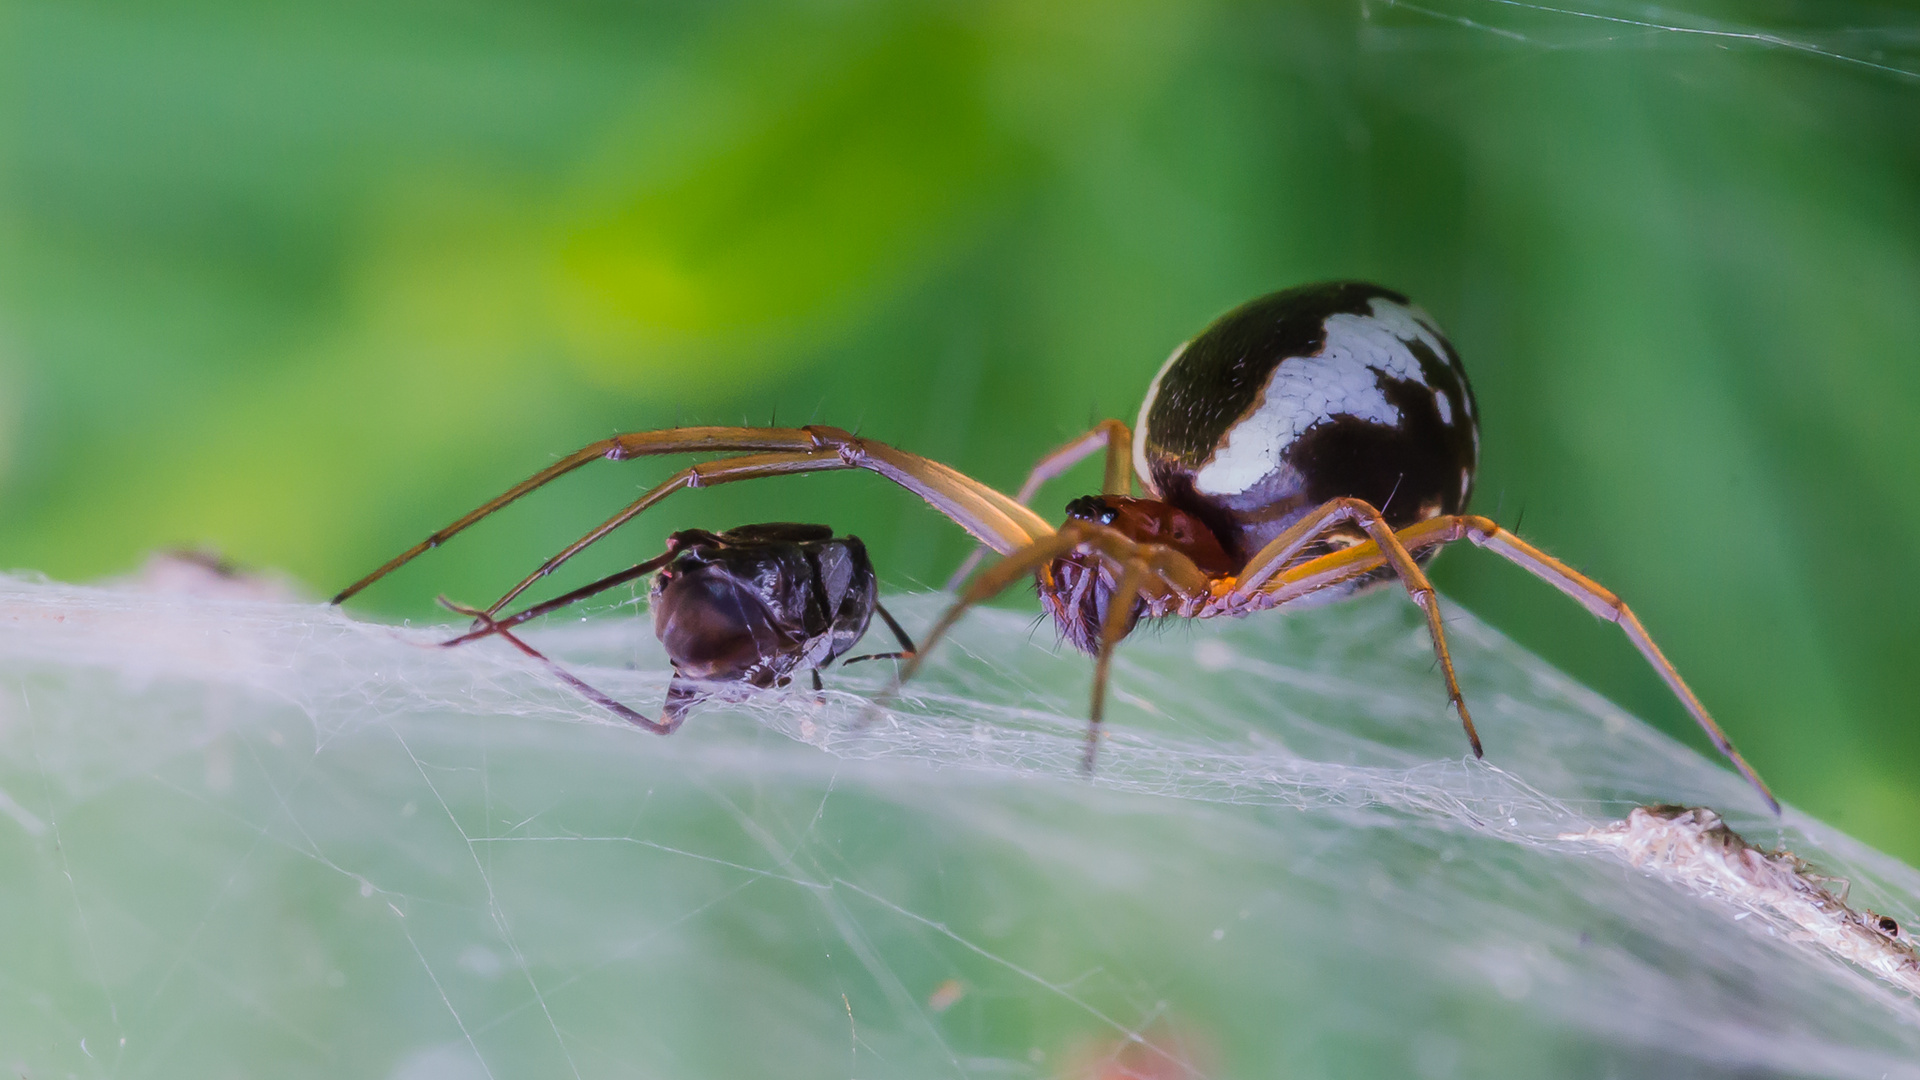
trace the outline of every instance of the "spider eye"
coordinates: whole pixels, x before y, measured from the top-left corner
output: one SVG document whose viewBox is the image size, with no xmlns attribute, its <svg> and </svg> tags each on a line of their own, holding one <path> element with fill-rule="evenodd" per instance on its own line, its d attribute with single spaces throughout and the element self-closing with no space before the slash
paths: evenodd
<svg viewBox="0 0 1920 1080">
<path fill-rule="evenodd" d="M 1066 508 L 1067 515 L 1072 518 L 1091 521 L 1105 525 L 1112 525 L 1117 516 L 1117 511 L 1100 496 L 1083 496 L 1070 501 Z"/>
<path fill-rule="evenodd" d="M 1876 922 L 1878 929 L 1889 936 L 1898 936 L 1900 928 L 1896 920 L 1887 916 L 1879 916 Z"/>
</svg>

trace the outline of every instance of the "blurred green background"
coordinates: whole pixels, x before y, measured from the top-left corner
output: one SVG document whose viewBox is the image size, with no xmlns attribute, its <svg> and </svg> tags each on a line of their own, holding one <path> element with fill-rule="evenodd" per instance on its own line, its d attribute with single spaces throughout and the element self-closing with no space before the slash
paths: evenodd
<svg viewBox="0 0 1920 1080">
<path fill-rule="evenodd" d="M 1276 287 L 1341 276 L 1374 279 L 1410 293 L 1446 325 L 1472 373 L 1484 416 L 1484 465 L 1475 504 L 1624 594 L 1781 796 L 1908 860 L 1920 860 L 1920 637 L 1920 77 L 1920 19 L 1908 5 L 1793 3 L 1527 7 L 1498 0 L 807 4 L 32 2 L 0 0 L 0 565 L 77 581 L 130 570 L 152 548 L 203 543 L 329 592 L 556 455 L 611 432 L 694 422 L 830 422 L 922 452 L 1010 490 L 1034 457 L 1108 414 L 1131 418 L 1147 379 L 1172 347 L 1230 306 Z M 864 474 L 767 482 L 681 496 L 581 562 L 580 576 L 650 555 L 669 528 L 819 519 L 864 536 L 892 588 L 938 584 L 967 550 L 959 531 L 902 493 Z M 435 592 L 484 600 L 667 469 L 648 463 L 589 470 L 503 515 L 366 595 L 367 614 L 423 617 Z M 1613 629 L 1493 557 L 1462 550 L 1437 564 L 1444 591 L 1612 698 L 1701 747 L 1684 715 Z M 1095 481 L 1092 470 L 1043 494 L 1046 515 Z"/>
</svg>

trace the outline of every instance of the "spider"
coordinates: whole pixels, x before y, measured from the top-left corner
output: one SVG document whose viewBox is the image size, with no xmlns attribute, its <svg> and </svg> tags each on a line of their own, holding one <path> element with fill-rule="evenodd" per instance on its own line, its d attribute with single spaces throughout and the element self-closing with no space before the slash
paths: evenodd
<svg viewBox="0 0 1920 1080">
<path fill-rule="evenodd" d="M 737 454 L 685 468 L 555 555 L 481 613 L 487 619 L 546 574 L 674 491 L 759 477 L 848 468 L 876 471 L 916 494 L 1004 558 L 972 580 L 901 669 L 903 682 L 966 610 L 1030 575 L 1065 640 L 1096 657 L 1084 765 L 1095 761 L 1113 648 L 1143 618 L 1211 618 L 1340 598 L 1396 577 L 1423 612 L 1447 693 L 1476 757 L 1484 754 L 1449 657 L 1436 592 L 1421 567 L 1443 544 L 1464 539 L 1504 557 L 1564 592 L 1600 619 L 1618 624 L 1717 747 L 1777 813 L 1780 806 L 1625 604 L 1607 589 L 1484 517 L 1466 514 L 1479 452 L 1476 406 L 1458 355 L 1429 316 L 1397 292 L 1362 282 L 1333 282 L 1278 291 L 1234 309 L 1174 351 L 1151 382 L 1134 426 L 1110 419 L 1040 459 L 1016 499 L 937 462 L 834 428 L 695 427 L 616 435 L 567 456 L 442 529 L 340 593 L 335 604 L 533 489 L 591 461 L 669 453 L 726 452 Z M 1102 493 L 1074 499 L 1057 531 L 1026 506 L 1039 485 L 1104 450 Z M 1149 498 L 1132 495 L 1136 477 Z"/>
<path fill-rule="evenodd" d="M 671 734 L 682 724 L 686 710 L 725 683 L 758 688 L 787 685 L 797 670 L 810 670 L 814 690 L 824 689 L 819 672 L 860 640 L 876 612 L 892 632 L 902 650 L 847 658 L 843 665 L 869 660 L 910 658 L 916 650 L 910 638 L 877 598 L 876 577 L 863 543 L 855 536 L 838 537 L 826 526 L 792 523 L 767 523 L 736 527 L 720 533 L 692 529 L 671 534 L 661 555 L 501 619 L 483 611 L 440 599 L 450 610 L 474 617 L 478 628 L 440 644 L 451 648 L 495 634 L 547 667 L 581 694 L 625 720 L 657 734 Z M 651 720 L 569 673 L 512 633 L 512 627 L 649 574 L 654 574 L 649 603 L 655 629 L 673 668 L 660 721 Z"/>
</svg>

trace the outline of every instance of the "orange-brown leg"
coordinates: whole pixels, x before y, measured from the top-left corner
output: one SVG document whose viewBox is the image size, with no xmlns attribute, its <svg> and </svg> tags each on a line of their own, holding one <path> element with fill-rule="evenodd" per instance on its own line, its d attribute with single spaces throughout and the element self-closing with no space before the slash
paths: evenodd
<svg viewBox="0 0 1920 1080">
<path fill-rule="evenodd" d="M 1484 516 L 1461 515 L 1432 518 L 1401 530 L 1395 538 L 1410 552 L 1464 538 L 1511 561 L 1565 593 L 1598 618 L 1618 625 L 1716 747 L 1776 813 L 1781 810 L 1777 799 L 1688 686 L 1627 605 L 1603 586 L 1522 540 Z M 1296 565 L 1272 576 L 1261 590 L 1269 604 L 1278 607 L 1316 590 L 1346 581 L 1388 564 L 1388 559 L 1373 540 Z"/>
<path fill-rule="evenodd" d="M 912 678 L 926 656 L 968 609 L 997 595 L 1015 582 L 1038 571 L 1053 560 L 1073 551 L 1087 539 L 1090 524 L 1071 519 L 1058 532 L 1038 539 L 1026 547 L 1007 556 L 974 579 L 963 593 L 942 615 L 923 637 L 917 655 L 902 667 L 895 686 Z"/>
<path fill-rule="evenodd" d="M 603 459 L 616 461 L 654 454 L 667 453 L 771 451 L 818 448 L 803 429 L 762 429 L 700 427 L 625 434 L 594 442 L 566 456 L 437 531 L 337 594 L 331 603 L 341 603 L 429 549 L 435 548 L 480 520 L 542 486 L 590 462 Z"/>
<path fill-rule="evenodd" d="M 902 669 L 900 682 L 912 678 L 923 658 L 968 609 L 996 595 L 1014 583 L 1041 570 L 1055 559 L 1081 549 L 1093 550 L 1122 565 L 1139 551 L 1141 547 L 1114 528 L 1075 518 L 1065 523 L 1061 529 L 1002 559 L 977 576 L 927 633 L 917 657 Z M 1155 591 L 1170 591 L 1186 599 L 1197 600 L 1206 597 L 1210 579 L 1183 556 L 1155 564 Z"/>
<path fill-rule="evenodd" d="M 1602 620 L 1617 624 L 1667 685 L 1712 742 L 1778 814 L 1782 808 L 1775 797 L 1668 660 L 1635 615 L 1620 598 L 1591 579 L 1497 525 L 1487 518 L 1468 518 L 1467 538 L 1478 546 L 1493 551 L 1559 589 Z"/>
<path fill-rule="evenodd" d="M 1105 699 L 1113 652 L 1118 642 L 1129 630 L 1132 610 L 1148 578 L 1152 565 L 1150 558 L 1142 554 L 1136 554 L 1124 561 L 1121 575 L 1111 597 L 1101 628 L 1101 640 L 1094 671 L 1090 712 L 1082 765 L 1084 772 L 1091 774 L 1095 764 L 1104 715 Z"/>
<path fill-rule="evenodd" d="M 1105 449 L 1106 455 L 1102 494 L 1131 495 L 1131 470 L 1132 436 L 1128 425 L 1116 419 L 1107 419 L 1087 432 L 1050 452 L 1037 461 L 1015 498 L 1023 505 L 1028 505 L 1044 483 L 1056 478 L 1096 451 Z"/>
<path fill-rule="evenodd" d="M 1109 527 L 1078 519 L 1067 522 L 1061 530 L 1000 561 L 976 578 L 927 634 L 918 653 L 903 667 L 893 687 L 880 700 L 890 697 L 916 672 L 922 659 L 970 607 L 985 601 L 1020 579 L 1044 570 L 1051 561 L 1076 551 L 1089 551 L 1120 565 L 1121 572 L 1102 623 L 1100 646 L 1096 654 L 1083 768 L 1090 773 L 1096 761 L 1113 652 L 1130 628 L 1132 610 L 1143 592 L 1173 595 L 1192 605 L 1205 600 L 1211 580 L 1182 553 L 1158 544 L 1142 545 Z"/>
<path fill-rule="evenodd" d="M 746 453 L 756 455 L 736 473 L 688 471 L 655 491 L 653 501 L 681 487 L 816 469 L 862 468 L 877 472 L 909 489 L 991 547 L 1006 554 L 1053 530 L 1043 519 L 1011 498 L 934 461 L 830 427 L 814 426 L 801 428 L 694 427 L 625 434 L 597 442 L 567 456 L 443 528 L 337 594 L 332 601 L 339 604 L 421 554 L 528 493 L 594 460 L 617 460 L 671 453 Z M 837 456 L 839 465 L 826 463 Z M 592 538 L 606 534 L 597 529 Z M 773 467 L 783 462 L 793 467 Z"/>
<path fill-rule="evenodd" d="M 681 490 L 710 486 L 734 481 L 794 473 L 838 470 L 846 467 L 835 452 L 826 450 L 795 454 L 767 454 L 745 455 L 699 464 L 680 471 L 548 559 L 485 609 L 489 616 L 495 615 L 515 598 L 542 578 L 551 574 L 576 555 L 673 493 Z"/>
<path fill-rule="evenodd" d="M 1388 558 L 1374 541 L 1369 540 L 1302 562 L 1269 576 L 1255 597 L 1236 598 L 1234 606 L 1222 605 L 1227 610 L 1237 611 L 1249 606 L 1258 609 L 1283 606 L 1313 592 L 1344 583 L 1390 565 Z M 1410 553 L 1464 538 L 1467 533 L 1463 518 L 1441 517 L 1417 523 L 1399 531 L 1395 536 Z"/>
<path fill-rule="evenodd" d="M 1437 591 L 1376 507 L 1358 498 L 1335 498 L 1314 509 L 1256 554 L 1220 602 L 1228 608 L 1261 592 L 1263 587 L 1290 558 L 1338 525 L 1351 521 L 1361 525 L 1402 581 L 1411 599 L 1423 610 L 1450 701 L 1458 715 L 1476 757 L 1484 756 L 1481 744 L 1457 681 L 1440 616 Z"/>
<path fill-rule="evenodd" d="M 800 454 L 746 455 L 698 464 L 676 474 L 553 556 L 487 608 L 492 615 L 541 578 L 552 573 L 572 557 L 676 491 L 774 475 L 864 467 L 879 471 L 913 490 L 977 536 L 988 540 L 997 550 L 1013 551 L 1037 538 L 1030 529 L 1042 530 L 1037 535 L 1051 535 L 1052 528 L 1029 512 L 1030 522 L 1020 523 L 1003 514 L 996 503 L 977 492 L 954 483 L 939 469 L 968 484 L 976 483 L 931 461 L 915 459 L 932 468 L 926 472 L 925 491 L 874 465 L 879 457 L 868 453 L 851 462 L 840 447 Z M 1005 496 L 982 487 L 982 491 L 1003 500 Z M 945 501 L 934 500 L 936 491 Z"/>
<path fill-rule="evenodd" d="M 1078 437 L 1048 453 L 1036 462 L 1014 499 L 1023 506 L 1029 506 L 1043 484 L 1058 477 L 1093 453 L 1104 448 L 1106 455 L 1102 494 L 1127 496 L 1132 492 L 1131 463 L 1132 434 L 1127 424 L 1110 418 Z M 955 592 L 985 557 L 987 549 L 977 546 L 945 584 L 946 591 Z"/>
<path fill-rule="evenodd" d="M 1340 585 L 1391 565 L 1388 558 L 1371 539 L 1299 563 L 1269 576 L 1253 596 L 1237 595 L 1238 580 L 1229 579 L 1229 590 L 1207 606 L 1204 615 L 1238 614 L 1284 606 L 1314 592 Z M 1414 524 L 1394 534 L 1410 554 L 1465 538 L 1468 531 L 1465 517 L 1440 517 Z"/>
</svg>

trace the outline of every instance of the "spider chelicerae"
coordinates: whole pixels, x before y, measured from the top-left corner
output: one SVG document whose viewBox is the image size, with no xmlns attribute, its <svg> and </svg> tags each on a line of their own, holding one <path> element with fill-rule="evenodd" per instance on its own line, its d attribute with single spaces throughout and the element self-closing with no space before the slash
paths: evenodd
<svg viewBox="0 0 1920 1080">
<path fill-rule="evenodd" d="M 1778 803 L 1628 608 L 1614 593 L 1484 517 L 1466 513 L 1478 460 L 1478 420 L 1473 395 L 1457 354 L 1431 318 L 1399 293 L 1364 282 L 1335 282 L 1283 290 L 1241 305 L 1173 352 L 1150 384 L 1134 426 L 1110 419 L 1042 458 L 1013 498 L 936 461 L 832 427 L 691 427 L 616 435 L 570 454 L 428 537 L 336 596 L 335 604 L 539 486 L 594 460 L 701 452 L 731 454 L 683 469 L 553 556 L 477 616 L 485 623 L 534 583 L 675 491 L 763 477 L 854 468 L 876 472 L 909 489 L 1003 558 L 970 581 L 901 670 L 905 680 L 967 609 L 1030 576 L 1064 638 L 1096 658 L 1085 762 L 1093 766 L 1113 649 L 1142 618 L 1233 616 L 1341 596 L 1396 577 L 1423 611 L 1447 693 L 1477 757 L 1483 750 L 1453 670 L 1435 592 L 1422 567 L 1443 545 L 1462 538 L 1518 564 L 1624 632 L 1719 749 L 1777 813 Z M 1100 452 L 1106 463 L 1101 493 L 1074 499 L 1057 530 L 1026 506 L 1041 484 Z"/>
</svg>

